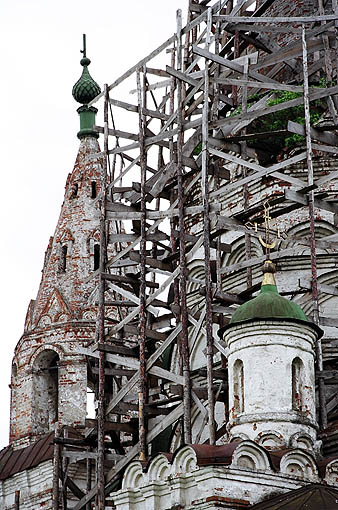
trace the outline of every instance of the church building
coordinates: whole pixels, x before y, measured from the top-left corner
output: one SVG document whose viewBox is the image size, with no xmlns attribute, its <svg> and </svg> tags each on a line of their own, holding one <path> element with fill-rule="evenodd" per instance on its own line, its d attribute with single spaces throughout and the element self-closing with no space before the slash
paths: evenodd
<svg viewBox="0 0 338 510">
<path fill-rule="evenodd" d="M 72 91 L 80 121 L 79 146 L 73 170 L 66 179 L 64 200 L 54 233 L 47 245 L 38 293 L 28 307 L 23 333 L 16 346 L 12 361 L 10 433 L 8 446 L 0 451 L 0 510 L 219 510 L 320 510 L 338 508 L 338 353 L 337 349 L 338 271 L 338 137 L 337 34 L 338 12 L 336 2 L 267 0 L 227 1 L 189 0 L 187 25 L 183 28 L 181 14 L 177 12 L 177 31 L 171 38 L 109 86 L 99 87 L 90 74 L 84 36 L 82 74 Z M 133 78 L 137 87 L 124 102 L 114 91 L 123 81 Z M 118 127 L 118 108 L 134 118 L 123 129 Z M 103 107 L 104 126 L 96 126 L 96 113 Z M 168 66 L 156 57 L 171 58 Z"/>
</svg>

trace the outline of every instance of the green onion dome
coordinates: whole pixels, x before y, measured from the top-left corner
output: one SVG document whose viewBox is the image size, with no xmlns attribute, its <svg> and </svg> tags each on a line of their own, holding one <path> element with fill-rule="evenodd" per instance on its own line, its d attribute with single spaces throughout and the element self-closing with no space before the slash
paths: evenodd
<svg viewBox="0 0 338 510">
<path fill-rule="evenodd" d="M 74 84 L 72 91 L 73 98 L 78 102 L 84 105 L 88 105 L 101 91 L 99 86 L 93 79 L 88 71 L 88 67 L 91 62 L 89 58 L 85 57 L 81 59 L 80 63 L 83 67 L 83 71 L 81 76 L 79 80 Z"/>
<path fill-rule="evenodd" d="M 296 303 L 281 296 L 278 292 L 274 276 L 276 266 L 269 260 L 265 262 L 263 270 L 264 274 L 260 293 L 254 298 L 241 305 L 233 314 L 229 324 L 219 330 L 219 336 L 223 335 L 224 331 L 237 324 L 255 320 L 289 320 L 298 322 L 300 321 L 314 328 L 321 337 L 323 333 L 322 330 L 307 318 L 300 306 Z"/>
</svg>

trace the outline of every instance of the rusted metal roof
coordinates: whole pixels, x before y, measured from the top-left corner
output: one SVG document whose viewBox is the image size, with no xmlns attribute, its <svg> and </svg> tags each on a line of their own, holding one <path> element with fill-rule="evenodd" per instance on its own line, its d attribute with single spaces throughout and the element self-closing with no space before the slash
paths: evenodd
<svg viewBox="0 0 338 510">
<path fill-rule="evenodd" d="M 218 446 L 211 446 L 207 444 L 197 444 L 189 445 L 194 449 L 197 458 L 197 462 L 199 466 L 206 465 L 227 465 L 231 464 L 232 460 L 233 453 L 240 443 L 235 442 L 224 445 Z"/>
<path fill-rule="evenodd" d="M 331 487 L 318 484 L 311 484 L 283 495 L 277 496 L 268 500 L 253 506 L 251 510 L 331 510 L 338 509 L 338 490 Z"/>
<path fill-rule="evenodd" d="M 27 447 L 15 451 L 10 445 L 0 451 L 0 480 L 4 480 L 19 472 L 32 468 L 45 461 L 53 458 L 53 444 L 54 432 L 52 432 L 31 445 Z"/>
</svg>

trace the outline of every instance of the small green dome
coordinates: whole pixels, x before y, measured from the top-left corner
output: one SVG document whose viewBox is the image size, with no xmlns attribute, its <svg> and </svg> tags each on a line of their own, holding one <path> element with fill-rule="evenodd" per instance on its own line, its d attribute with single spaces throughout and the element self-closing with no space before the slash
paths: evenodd
<svg viewBox="0 0 338 510">
<path fill-rule="evenodd" d="M 279 295 L 274 277 L 275 267 L 271 260 L 266 260 L 264 264 L 263 271 L 264 275 L 260 293 L 254 298 L 241 305 L 233 314 L 231 319 L 227 325 L 219 329 L 218 334 L 221 339 L 225 331 L 236 326 L 237 324 L 241 324 L 256 320 L 269 320 L 292 321 L 300 323 L 305 323 L 316 331 L 318 339 L 323 335 L 323 330 L 313 322 L 309 321 L 302 309 L 298 304 Z"/>
<path fill-rule="evenodd" d="M 281 318 L 286 319 L 295 319 L 309 322 L 305 314 L 299 305 L 279 295 L 276 285 L 267 284 L 269 285 L 262 285 L 261 290 L 258 296 L 240 306 L 233 314 L 229 324 L 232 324 L 255 319 L 277 319 Z"/>
<path fill-rule="evenodd" d="M 83 57 L 80 62 L 83 67 L 83 71 L 81 76 L 79 80 L 74 84 L 72 91 L 73 98 L 78 102 L 84 105 L 88 105 L 101 91 L 99 86 L 93 79 L 90 74 L 88 70 L 88 66 L 91 61 L 87 57 Z"/>
</svg>

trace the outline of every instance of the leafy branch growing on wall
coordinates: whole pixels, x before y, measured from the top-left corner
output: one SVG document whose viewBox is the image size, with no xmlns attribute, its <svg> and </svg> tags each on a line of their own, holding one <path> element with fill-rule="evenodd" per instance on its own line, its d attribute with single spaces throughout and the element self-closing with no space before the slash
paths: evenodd
<svg viewBox="0 0 338 510">
<path fill-rule="evenodd" d="M 288 121 L 293 121 L 304 126 L 305 122 L 304 104 L 289 108 L 269 114 L 260 118 L 253 122 L 248 131 L 253 133 L 262 132 L 267 132 L 283 130 L 287 130 Z M 274 97 L 267 101 L 267 106 L 269 107 L 301 97 L 302 93 L 291 92 L 287 91 L 279 91 L 274 94 Z M 310 102 L 310 124 L 312 125 L 319 121 L 320 118 L 326 109 L 326 103 L 321 99 Z M 276 147 L 276 149 L 282 149 L 283 145 L 288 148 L 304 143 L 304 137 L 300 135 L 291 133 L 287 136 L 279 137 L 279 142 Z"/>
<path fill-rule="evenodd" d="M 267 133 L 266 139 L 262 140 L 257 138 L 251 139 L 248 143 L 248 147 L 258 148 L 268 152 L 276 156 L 285 148 L 289 149 L 304 144 L 304 137 L 297 134 L 287 133 L 272 133 L 287 130 L 288 121 L 292 121 L 302 125 L 305 125 L 305 119 L 304 104 L 292 107 L 265 115 L 251 122 L 247 129 L 247 134 L 263 133 Z M 301 97 L 302 93 L 286 91 L 275 91 L 273 95 L 267 102 L 267 108 L 276 105 Z M 315 101 L 310 101 L 310 124 L 313 125 L 317 123 L 327 108 L 326 102 L 323 98 Z M 249 103 L 254 104 L 266 94 L 254 94 L 249 99 Z M 242 107 L 240 106 L 230 113 L 231 118 L 242 113 Z M 201 153 L 202 147 L 201 141 L 192 152 L 197 156 Z M 315 88 L 324 88 L 329 85 L 322 79 Z"/>
</svg>

